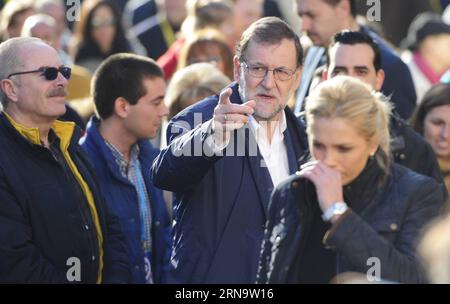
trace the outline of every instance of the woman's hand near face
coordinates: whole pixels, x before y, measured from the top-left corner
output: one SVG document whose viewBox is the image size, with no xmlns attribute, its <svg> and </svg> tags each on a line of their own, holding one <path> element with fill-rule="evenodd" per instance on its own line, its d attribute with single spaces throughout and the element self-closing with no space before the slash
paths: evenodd
<svg viewBox="0 0 450 304">
<path fill-rule="evenodd" d="M 341 173 L 331 168 L 324 163 L 320 161 L 312 161 L 301 166 L 300 171 L 296 174 L 299 176 L 307 179 L 314 183 L 320 207 L 323 213 L 329 208 L 330 208 L 332 204 L 336 202 L 343 201 L 343 189 L 341 177 Z"/>
</svg>

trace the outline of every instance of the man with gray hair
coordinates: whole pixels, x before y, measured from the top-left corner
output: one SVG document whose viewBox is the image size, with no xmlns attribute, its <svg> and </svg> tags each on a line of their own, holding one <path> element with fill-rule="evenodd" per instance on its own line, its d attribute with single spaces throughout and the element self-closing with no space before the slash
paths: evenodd
<svg viewBox="0 0 450 304">
<path fill-rule="evenodd" d="M 303 52 L 297 35 L 283 20 L 273 17 L 257 20 L 242 35 L 234 62 L 235 82 L 221 92 L 220 96 L 212 96 L 186 109 L 173 118 L 169 124 L 167 133 L 168 147 L 162 151 L 153 163 L 154 182 L 157 187 L 175 192 L 174 209 L 174 236 L 169 283 L 254 283 L 271 190 L 299 168 L 298 160 L 304 155 L 307 145 L 304 129 L 292 112 L 286 106 L 300 82 Z"/>
<path fill-rule="evenodd" d="M 0 283 L 125 283 L 129 281 L 130 273 L 124 241 L 116 217 L 112 216 L 104 203 L 96 181 L 94 171 L 78 143 L 81 131 L 71 122 L 64 122 L 55 120 L 64 113 L 67 82 L 71 73 L 70 68 L 61 65 L 56 50 L 37 38 L 14 38 L 0 44 L 0 82 L 3 108 L 0 117 Z"/>
</svg>

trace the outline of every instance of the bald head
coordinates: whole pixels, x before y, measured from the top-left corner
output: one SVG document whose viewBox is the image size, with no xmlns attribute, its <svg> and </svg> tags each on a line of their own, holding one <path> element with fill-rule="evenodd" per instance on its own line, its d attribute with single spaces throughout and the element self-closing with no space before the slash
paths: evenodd
<svg viewBox="0 0 450 304">
<path fill-rule="evenodd" d="M 4 80 L 11 74 L 26 67 L 27 61 L 29 56 L 25 56 L 31 53 L 30 50 L 36 48 L 47 48 L 54 49 L 48 45 L 42 40 L 38 38 L 30 37 L 19 37 L 15 38 L 12 38 L 0 44 L 0 66 L 2 67 L 0 70 L 0 81 Z M 5 107 L 6 101 L 4 95 L 2 93 L 2 102 Z M 56 52 L 55 52 L 55 56 L 58 56 Z"/>
</svg>

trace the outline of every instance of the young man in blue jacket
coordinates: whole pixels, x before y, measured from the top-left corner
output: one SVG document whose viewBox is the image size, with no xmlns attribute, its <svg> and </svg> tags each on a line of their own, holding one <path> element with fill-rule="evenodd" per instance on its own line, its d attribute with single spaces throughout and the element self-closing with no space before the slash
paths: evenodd
<svg viewBox="0 0 450 304">
<path fill-rule="evenodd" d="M 162 192 L 154 187 L 150 171 L 151 164 L 159 151 L 151 146 L 149 139 L 156 136 L 164 116 L 169 113 L 164 103 L 165 83 L 162 71 L 153 60 L 140 56 L 129 54 L 117 54 L 108 58 L 99 68 L 94 76 L 92 84 L 92 92 L 99 118 L 93 117 L 88 125 L 86 136 L 81 143 L 97 171 L 99 183 L 107 204 L 118 216 L 127 241 L 129 261 L 132 265 L 132 283 L 164 283 L 169 261 L 169 249 L 171 238 L 171 224 L 167 209 L 163 199 Z"/>
</svg>

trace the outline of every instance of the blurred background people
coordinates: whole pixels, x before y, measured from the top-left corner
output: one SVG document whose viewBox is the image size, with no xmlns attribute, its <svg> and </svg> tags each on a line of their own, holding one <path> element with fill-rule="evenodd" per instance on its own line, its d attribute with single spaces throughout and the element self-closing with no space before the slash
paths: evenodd
<svg viewBox="0 0 450 304">
<path fill-rule="evenodd" d="M 231 80 L 233 77 L 233 54 L 228 45 L 224 37 L 220 33 L 212 29 L 210 30 L 206 29 L 197 32 L 188 39 L 184 44 L 180 53 L 177 71 L 189 65 L 202 62 L 209 62 L 215 66 Z"/>
<path fill-rule="evenodd" d="M 230 0 L 233 4 L 234 20 L 234 27 L 235 25 L 234 34 L 234 41 L 239 41 L 242 34 L 251 24 L 264 16 L 264 0 Z"/>
<path fill-rule="evenodd" d="M 440 83 L 432 87 L 425 95 L 422 101 L 419 105 L 412 119 L 412 124 L 414 128 L 418 133 L 422 134 L 432 147 L 437 156 L 439 165 L 446 184 L 447 190 L 450 191 L 450 83 Z"/>
<path fill-rule="evenodd" d="M 422 100 L 424 95 L 432 85 L 437 84 L 445 72 L 450 69 L 450 26 L 444 23 L 439 15 L 431 13 L 424 13 L 419 15 L 414 19 L 409 28 L 408 35 L 404 41 L 403 46 L 411 51 L 403 54 L 403 58 L 407 64 L 411 72 L 414 82 L 417 98 L 417 104 Z"/>
<path fill-rule="evenodd" d="M 134 52 L 131 44 L 126 37 L 120 14 L 113 3 L 107 0 L 86 0 L 82 2 L 81 10 L 80 21 L 76 22 L 71 52 L 74 59 L 75 64 L 83 66 L 93 73 L 102 61 L 112 54 L 123 52 Z"/>
<path fill-rule="evenodd" d="M 185 41 L 194 37 L 196 32 L 208 28 L 214 29 L 220 32 L 227 40 L 227 42 L 231 50 L 234 46 L 234 40 L 235 36 L 234 31 L 234 23 L 233 9 L 231 3 L 227 0 L 188 0 L 186 4 L 187 16 L 182 26 L 180 35 L 175 43 L 159 58 L 157 62 L 164 70 L 166 79 L 170 79 L 177 68 L 180 53 Z"/>
<path fill-rule="evenodd" d="M 58 50 L 59 48 L 59 41 L 57 40 L 56 29 L 56 23 L 54 18 L 48 15 L 44 14 L 36 14 L 27 18 L 24 23 L 22 29 L 20 36 L 25 37 L 37 37 L 43 40 L 48 44 Z"/>
<path fill-rule="evenodd" d="M 418 253 L 423 263 L 428 275 L 429 282 L 435 284 L 450 284 L 450 213 L 446 213 L 446 214 L 432 222 L 424 233 L 418 248 Z M 447 208 L 449 203 L 448 201 Z"/>
<path fill-rule="evenodd" d="M 9 0 L 4 6 L 1 11 L 0 18 L 0 42 L 7 40 L 7 39 L 20 36 L 23 24 L 27 18 L 35 13 L 33 6 L 33 2 L 30 0 Z"/>
<path fill-rule="evenodd" d="M 69 43 L 71 38 L 72 33 L 68 28 L 65 4 L 63 0 L 37 0 L 34 5 L 36 12 L 41 14 L 45 14 L 52 17 L 55 22 L 55 32 L 56 38 L 59 43 L 54 46 L 61 54 L 61 51 L 68 52 Z"/>
<path fill-rule="evenodd" d="M 195 63 L 177 71 L 172 78 L 168 87 L 165 101 L 169 109 L 169 113 L 168 118 L 169 120 L 177 114 L 189 106 L 209 96 L 217 94 L 231 82 L 230 79 L 213 65 L 206 62 Z"/>
<path fill-rule="evenodd" d="M 183 22 L 186 17 L 186 0 L 133 0 L 128 2 L 125 9 L 127 18 L 130 28 L 130 34 L 138 39 L 145 48 L 148 56 L 156 60 L 168 50 L 177 38 L 177 34 L 180 30 Z"/>
</svg>

